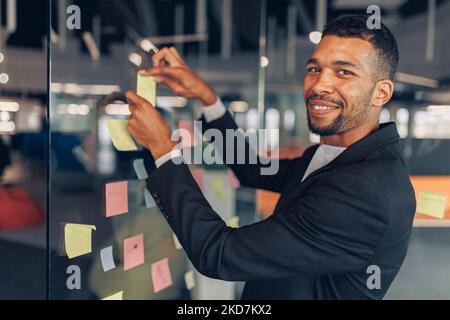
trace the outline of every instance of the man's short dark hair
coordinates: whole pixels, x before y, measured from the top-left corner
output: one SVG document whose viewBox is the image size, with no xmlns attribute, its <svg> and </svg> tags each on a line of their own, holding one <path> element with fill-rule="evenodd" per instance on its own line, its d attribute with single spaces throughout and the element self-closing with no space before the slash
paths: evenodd
<svg viewBox="0 0 450 320">
<path fill-rule="evenodd" d="M 399 57 L 397 42 L 395 38 L 388 28 L 381 23 L 381 29 L 369 29 L 367 26 L 367 21 L 370 16 L 368 15 L 354 15 L 350 16 L 345 16 L 338 18 L 326 25 L 322 33 L 322 37 L 329 35 L 350 38 L 359 38 L 371 43 L 376 51 L 377 59 L 377 65 L 374 67 L 378 68 L 377 72 L 378 80 L 387 79 L 393 80 L 395 75 L 398 63 Z"/>
</svg>

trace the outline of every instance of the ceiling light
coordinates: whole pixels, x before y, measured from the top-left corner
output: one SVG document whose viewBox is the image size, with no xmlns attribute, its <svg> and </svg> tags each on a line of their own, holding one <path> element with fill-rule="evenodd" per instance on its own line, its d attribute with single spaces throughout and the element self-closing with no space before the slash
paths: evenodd
<svg viewBox="0 0 450 320">
<path fill-rule="evenodd" d="M 19 111 L 20 107 L 18 103 L 16 102 L 12 102 L 0 101 L 0 111 L 16 112 Z"/>
<path fill-rule="evenodd" d="M 175 107 L 179 108 L 184 107 L 187 105 L 187 99 L 181 97 L 169 96 L 158 96 L 156 100 L 156 104 L 158 107 L 165 108 Z"/>
<path fill-rule="evenodd" d="M 0 82 L 1 84 L 5 84 L 8 83 L 9 79 L 9 75 L 5 73 L 1 73 L 3 74 L 0 74 Z"/>
<path fill-rule="evenodd" d="M 229 106 L 231 110 L 231 111 L 236 112 L 243 112 L 247 111 L 248 107 L 248 103 L 245 101 L 232 101 Z"/>
<path fill-rule="evenodd" d="M 431 105 L 427 107 L 427 111 L 431 112 L 440 113 L 446 113 L 450 112 L 450 105 Z"/>
<path fill-rule="evenodd" d="M 92 59 L 97 62 L 100 58 L 100 51 L 91 32 L 84 32 L 82 35 L 82 37 L 87 47 Z"/>
<path fill-rule="evenodd" d="M 395 77 L 397 81 L 413 84 L 432 88 L 438 88 L 440 83 L 436 80 L 429 78 L 414 75 L 405 73 L 397 72 Z"/>
<path fill-rule="evenodd" d="M 137 53 L 131 53 L 129 56 L 129 61 L 136 66 L 139 67 L 142 65 L 142 56 Z"/>
<path fill-rule="evenodd" d="M 319 31 L 314 31 L 309 33 L 309 39 L 313 44 L 317 44 L 321 41 L 322 35 L 323 34 Z"/>
</svg>

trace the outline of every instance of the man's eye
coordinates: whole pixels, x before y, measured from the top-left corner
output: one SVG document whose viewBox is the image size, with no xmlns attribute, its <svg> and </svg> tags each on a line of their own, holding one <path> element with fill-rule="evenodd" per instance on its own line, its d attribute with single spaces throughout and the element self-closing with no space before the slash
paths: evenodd
<svg viewBox="0 0 450 320">
<path fill-rule="evenodd" d="M 316 73 L 320 71 L 320 69 L 316 67 L 311 67 L 306 70 L 310 73 Z"/>
<path fill-rule="evenodd" d="M 340 75 L 345 75 L 343 76 L 348 75 L 352 75 L 353 73 L 347 70 L 343 69 L 344 70 L 339 70 L 338 73 Z"/>
</svg>

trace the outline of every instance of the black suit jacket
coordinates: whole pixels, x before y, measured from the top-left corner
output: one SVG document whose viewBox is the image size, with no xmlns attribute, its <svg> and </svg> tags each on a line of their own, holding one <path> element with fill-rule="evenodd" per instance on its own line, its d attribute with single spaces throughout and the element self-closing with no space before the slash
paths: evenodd
<svg viewBox="0 0 450 320">
<path fill-rule="evenodd" d="M 279 192 L 281 196 L 273 215 L 266 220 L 236 229 L 228 227 L 214 211 L 205 199 L 185 164 L 176 165 L 170 160 L 149 175 L 148 188 L 197 270 L 208 277 L 233 281 L 246 281 L 242 299 L 382 299 L 398 271 L 406 255 L 415 209 L 415 195 L 399 147 L 399 137 L 394 122 L 383 125 L 375 132 L 352 145 L 328 165 L 314 172 L 301 183 L 303 175 L 317 147 L 309 147 L 301 158 L 289 160 L 282 160 L 277 174 L 270 176 L 260 176 L 261 164 L 230 165 L 242 185 Z M 224 132 L 228 128 L 236 129 L 236 124 L 227 112 L 223 117 L 210 123 L 203 122 L 203 129 L 216 128 Z M 367 268 L 374 265 L 380 268 L 380 288 L 369 288 L 366 282 L 377 283 L 371 280 L 372 270 Z"/>
</svg>

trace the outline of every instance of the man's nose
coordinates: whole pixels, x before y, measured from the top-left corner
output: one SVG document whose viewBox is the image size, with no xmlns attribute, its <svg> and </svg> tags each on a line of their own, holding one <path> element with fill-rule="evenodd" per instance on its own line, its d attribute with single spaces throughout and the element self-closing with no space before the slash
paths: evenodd
<svg viewBox="0 0 450 320">
<path fill-rule="evenodd" d="M 313 93 L 317 95 L 329 94 L 333 92 L 334 90 L 332 75 L 328 72 L 324 71 L 315 79 L 317 79 L 312 88 L 311 88 Z"/>
</svg>

